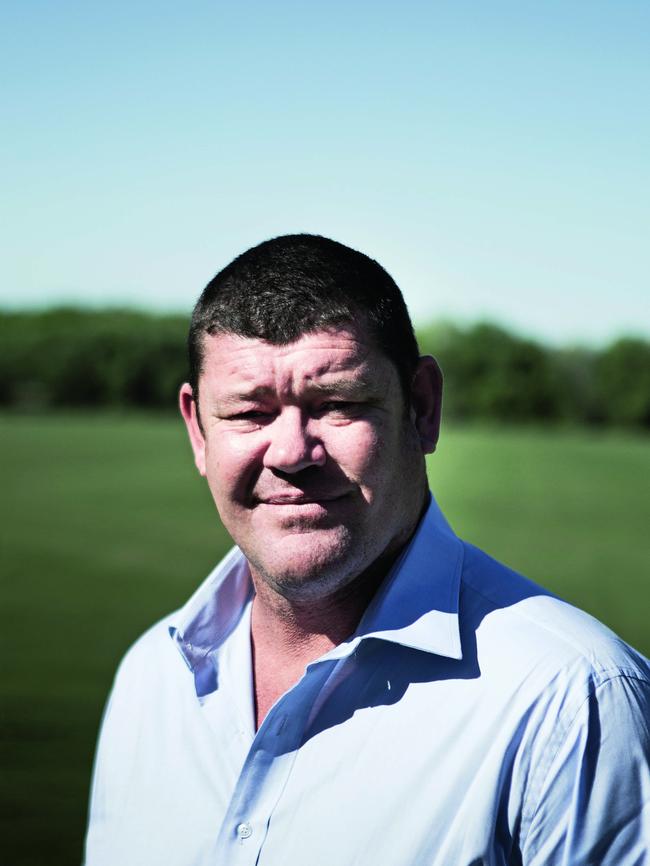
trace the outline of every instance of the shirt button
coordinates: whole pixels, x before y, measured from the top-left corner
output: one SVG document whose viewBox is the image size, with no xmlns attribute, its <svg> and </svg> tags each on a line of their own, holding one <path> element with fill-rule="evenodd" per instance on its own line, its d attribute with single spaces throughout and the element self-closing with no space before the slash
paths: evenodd
<svg viewBox="0 0 650 866">
<path fill-rule="evenodd" d="M 245 839 L 249 838 L 252 834 L 252 827 L 249 822 L 240 823 L 237 827 L 237 834 L 240 839 Z"/>
</svg>

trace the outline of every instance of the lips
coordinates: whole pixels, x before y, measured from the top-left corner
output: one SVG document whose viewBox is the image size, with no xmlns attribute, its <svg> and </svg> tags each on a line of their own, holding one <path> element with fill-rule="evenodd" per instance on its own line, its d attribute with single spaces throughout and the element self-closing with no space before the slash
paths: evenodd
<svg viewBox="0 0 650 866">
<path fill-rule="evenodd" d="M 272 472 L 263 472 L 251 489 L 249 503 L 250 507 L 262 505 L 288 509 L 292 506 L 299 511 L 301 507 L 316 506 L 326 509 L 340 500 L 349 499 L 356 490 L 356 484 L 341 473 L 333 475 L 311 466 L 292 476 L 288 473 Z"/>
<path fill-rule="evenodd" d="M 314 495 L 282 493 L 276 494 L 267 494 L 262 496 L 256 497 L 258 502 L 262 504 L 273 505 L 298 505 L 321 504 L 338 500 L 347 494 L 341 493 L 332 494 L 332 493 Z"/>
<path fill-rule="evenodd" d="M 262 496 L 254 503 L 253 508 L 258 510 L 260 518 L 270 522 L 274 526 L 289 532 L 303 532 L 332 527 L 341 523 L 349 512 L 346 506 L 350 501 L 348 494 L 335 494 L 329 493 L 316 496 L 312 494 L 274 493 Z"/>
</svg>

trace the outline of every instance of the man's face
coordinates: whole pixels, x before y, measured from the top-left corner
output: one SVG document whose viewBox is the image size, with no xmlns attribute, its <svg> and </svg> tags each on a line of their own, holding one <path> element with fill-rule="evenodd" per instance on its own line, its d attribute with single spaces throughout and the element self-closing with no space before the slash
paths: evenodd
<svg viewBox="0 0 650 866">
<path fill-rule="evenodd" d="M 281 346 L 229 334 L 205 335 L 203 371 L 199 382 L 201 431 L 188 385 L 181 391 L 181 406 L 189 430 L 199 471 L 206 477 L 224 526 L 248 559 L 255 579 L 261 580 L 290 600 L 326 597 L 344 587 L 385 554 L 391 553 L 405 542 L 415 526 L 424 501 L 425 475 L 422 444 L 412 412 L 406 409 L 396 367 L 357 328 L 351 327 L 309 333 L 290 344 Z"/>
</svg>

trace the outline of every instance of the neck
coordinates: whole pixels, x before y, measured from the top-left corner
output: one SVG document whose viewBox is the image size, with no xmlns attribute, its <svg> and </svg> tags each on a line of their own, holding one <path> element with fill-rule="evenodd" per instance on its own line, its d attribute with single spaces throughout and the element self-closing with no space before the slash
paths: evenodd
<svg viewBox="0 0 650 866">
<path fill-rule="evenodd" d="M 251 567 L 251 573 L 256 591 L 252 610 L 251 635 L 257 723 L 258 727 L 274 702 L 301 678 L 307 665 L 347 639 L 355 632 L 362 616 L 383 580 L 412 535 L 428 504 L 428 494 L 425 486 L 418 518 L 395 546 L 354 579 L 333 593 L 320 598 L 290 599 L 282 595 Z"/>
<path fill-rule="evenodd" d="M 289 600 L 280 595 L 265 582 L 253 575 L 256 591 L 252 606 L 251 634 L 257 722 L 258 728 L 274 702 L 301 678 L 307 665 L 347 639 L 354 633 L 364 612 L 397 556 L 398 552 L 378 562 L 351 583 L 330 596 L 302 601 Z"/>
<path fill-rule="evenodd" d="M 354 632 L 367 606 L 381 581 L 381 577 L 376 581 L 365 580 L 357 583 L 346 592 L 319 599 L 311 599 L 304 601 L 288 600 L 263 583 L 258 582 L 253 603 L 252 634 L 254 645 L 267 645 L 272 655 L 305 657 L 317 650 L 319 655 L 342 642 Z"/>
</svg>

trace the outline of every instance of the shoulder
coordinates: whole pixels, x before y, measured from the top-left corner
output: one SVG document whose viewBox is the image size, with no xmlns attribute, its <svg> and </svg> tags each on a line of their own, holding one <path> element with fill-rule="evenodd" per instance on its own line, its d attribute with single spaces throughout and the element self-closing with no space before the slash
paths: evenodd
<svg viewBox="0 0 650 866">
<path fill-rule="evenodd" d="M 587 862 L 628 863 L 624 852 L 634 850 L 648 832 L 647 793 L 650 782 L 650 667 L 646 659 L 595 618 L 560 599 L 465 542 L 459 606 L 464 647 L 474 652 L 484 693 L 499 701 L 501 725 L 514 716 L 518 749 L 512 772 L 514 790 L 522 792 L 520 834 L 525 863 Z M 609 851 L 607 857 L 584 852 Z"/>
<path fill-rule="evenodd" d="M 147 725 L 148 716 L 153 713 L 157 715 L 176 705 L 185 693 L 189 699 L 193 696 L 193 678 L 171 636 L 170 628 L 176 614 L 172 613 L 153 625 L 129 648 L 118 666 L 106 706 L 102 726 L 102 737 L 106 739 L 117 738 L 123 745 L 137 738 L 138 730 Z"/>
<path fill-rule="evenodd" d="M 167 693 L 176 691 L 181 684 L 194 682 L 190 655 L 195 652 L 204 657 L 220 643 L 238 620 L 250 592 L 250 581 L 247 563 L 240 550 L 234 546 L 207 576 L 181 608 L 164 617 L 145 632 L 127 651 L 117 670 L 114 689 L 121 692 L 138 689 L 143 691 L 155 690 L 159 700 Z"/>
<path fill-rule="evenodd" d="M 485 660 L 492 659 L 504 669 L 523 670 L 542 681 L 547 678 L 558 684 L 558 673 L 571 674 L 571 683 L 581 682 L 587 692 L 613 678 L 628 677 L 650 685 L 650 667 L 647 660 L 597 619 L 568 603 L 500 563 L 470 544 L 463 542 L 464 554 L 460 605 L 461 619 L 475 634 Z"/>
<path fill-rule="evenodd" d="M 155 679 L 168 676 L 178 667 L 182 670 L 182 659 L 172 640 L 171 629 L 178 616 L 178 610 L 164 617 L 148 629 L 128 648 L 118 666 L 115 677 L 115 683 L 128 684 L 133 687 L 141 687 Z M 178 660 L 181 665 L 172 664 Z"/>
</svg>

